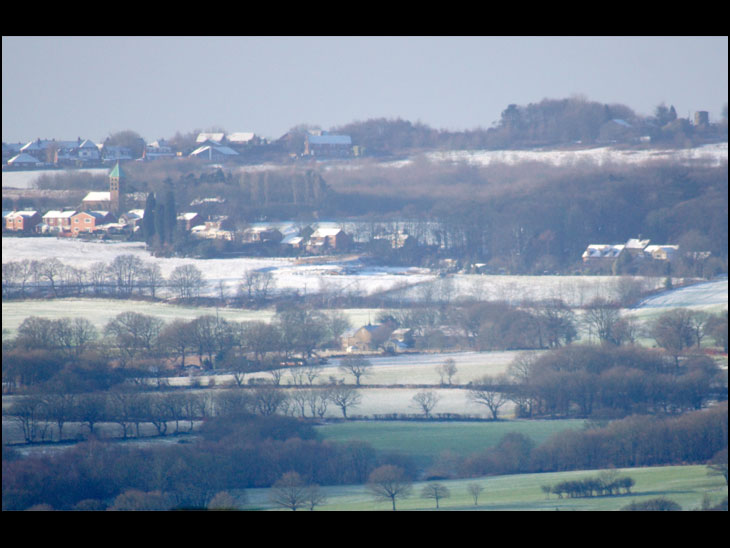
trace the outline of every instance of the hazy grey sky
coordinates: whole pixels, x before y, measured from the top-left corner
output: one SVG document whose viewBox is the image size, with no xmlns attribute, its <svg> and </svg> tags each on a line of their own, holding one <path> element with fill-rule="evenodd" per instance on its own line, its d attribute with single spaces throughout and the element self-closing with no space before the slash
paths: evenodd
<svg viewBox="0 0 730 548">
<path fill-rule="evenodd" d="M 53 37 L 2 37 L 2 141 L 22 142 L 37 138 L 73 139 L 80 137 L 100 141 L 113 132 L 132 129 L 149 141 L 195 130 L 220 127 L 228 131 L 252 131 L 264 137 L 277 138 L 297 124 L 319 125 L 323 129 L 371 118 L 400 118 L 442 129 L 458 130 L 491 127 L 509 103 L 524 105 L 547 98 L 560 99 L 580 94 L 593 101 L 624 104 L 643 116 L 652 114 L 658 104 L 674 105 L 680 117 L 698 110 L 709 110 L 711 121 L 719 120 L 728 96 L 728 37 L 450 37 L 446 36 L 418 37 Z"/>
</svg>

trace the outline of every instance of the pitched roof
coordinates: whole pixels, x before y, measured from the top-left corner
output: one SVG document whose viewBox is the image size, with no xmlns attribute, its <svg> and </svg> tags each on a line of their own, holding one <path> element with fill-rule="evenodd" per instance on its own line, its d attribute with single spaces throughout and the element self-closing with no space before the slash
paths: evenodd
<svg viewBox="0 0 730 548">
<path fill-rule="evenodd" d="M 41 162 L 31 155 L 27 153 L 21 153 L 10 159 L 7 163 L 11 165 L 17 163 L 33 163 L 37 164 Z"/>
<path fill-rule="evenodd" d="M 59 211 L 61 210 L 52 210 L 47 212 L 43 216 L 43 218 L 69 218 L 78 212 L 75 210 Z"/>
<path fill-rule="evenodd" d="M 636 239 L 629 239 L 625 245 L 627 248 L 634 249 L 643 249 L 649 244 L 650 240 L 648 239 L 644 240 Z"/>
<path fill-rule="evenodd" d="M 618 256 L 625 247 L 623 244 L 614 245 L 602 244 L 592 244 L 587 247 L 582 256 L 584 258 L 613 258 Z"/>
<path fill-rule="evenodd" d="M 31 217 L 37 214 L 38 212 L 34 210 L 22 210 L 20 211 L 14 211 L 7 215 L 6 218 L 27 217 Z"/>
<path fill-rule="evenodd" d="M 225 134 L 221 132 L 216 132 L 212 133 L 208 132 L 204 132 L 197 135 L 196 142 L 198 143 L 202 143 L 206 141 L 211 141 L 219 143 L 222 141 L 225 136 Z"/>
<path fill-rule="evenodd" d="M 320 237 L 335 236 L 343 232 L 342 228 L 338 227 L 319 227 L 312 233 L 311 237 L 316 237 L 314 238 Z"/>
<path fill-rule="evenodd" d="M 106 191 L 91 191 L 83 198 L 82 202 L 90 201 L 94 202 L 99 201 L 110 201 L 111 197 L 110 192 Z"/>
<path fill-rule="evenodd" d="M 229 134 L 226 138 L 229 142 L 234 143 L 244 143 L 252 140 L 256 135 L 252 132 L 238 132 Z"/>
<path fill-rule="evenodd" d="M 216 145 L 203 145 L 189 154 L 192 156 L 196 156 L 208 151 L 213 150 L 218 153 L 225 155 L 237 155 L 239 153 L 229 147 Z"/>
</svg>

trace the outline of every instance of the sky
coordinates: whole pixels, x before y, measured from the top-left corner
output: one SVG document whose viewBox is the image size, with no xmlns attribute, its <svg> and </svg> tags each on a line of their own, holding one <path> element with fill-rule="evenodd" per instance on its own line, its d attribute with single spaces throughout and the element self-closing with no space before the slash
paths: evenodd
<svg viewBox="0 0 730 548">
<path fill-rule="evenodd" d="M 681 118 L 705 109 L 713 122 L 721 120 L 728 96 L 728 36 L 599 36 L 595 37 L 555 36 L 195 36 L 2 36 L 2 142 L 26 142 L 36 138 L 68 140 L 80 137 L 100 142 L 117 131 L 134 130 L 149 142 L 199 130 L 221 129 L 227 132 L 253 132 L 262 137 L 276 139 L 297 125 L 306 124 L 327 130 L 353 122 L 375 118 L 402 119 L 439 129 L 456 131 L 491 127 L 509 104 L 521 105 L 576 96 L 602 103 L 626 105 L 640 115 L 651 115 L 658 104 L 673 105 Z"/>
</svg>

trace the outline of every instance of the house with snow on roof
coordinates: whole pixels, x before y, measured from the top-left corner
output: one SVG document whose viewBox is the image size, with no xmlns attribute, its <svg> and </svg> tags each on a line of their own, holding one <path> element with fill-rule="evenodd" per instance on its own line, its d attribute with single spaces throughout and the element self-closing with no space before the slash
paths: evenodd
<svg viewBox="0 0 730 548">
<path fill-rule="evenodd" d="M 210 141 L 207 141 L 190 153 L 189 157 L 215 162 L 222 162 L 234 159 L 239 156 L 238 152 L 227 146 Z"/>
<path fill-rule="evenodd" d="M 163 158 L 173 158 L 179 155 L 178 154 L 174 147 L 168 142 L 163 139 L 160 139 L 145 146 L 142 159 L 148 161 Z"/>
<path fill-rule="evenodd" d="M 178 224 L 182 229 L 186 231 L 190 231 L 194 227 L 199 225 L 203 225 L 205 222 L 201 215 L 196 212 L 185 212 L 177 214 L 177 218 Z"/>
<path fill-rule="evenodd" d="M 13 211 L 4 216 L 4 228 L 9 231 L 26 233 L 31 232 L 34 230 L 36 226 L 42 222 L 42 218 L 39 212 L 35 210 L 20 210 L 18 211 Z"/>
<path fill-rule="evenodd" d="M 341 340 L 343 348 L 349 353 L 354 352 L 376 350 L 387 342 L 390 336 L 393 331 L 393 327 L 388 323 L 376 325 L 368 324 L 356 329 L 351 329 L 342 334 Z"/>
<path fill-rule="evenodd" d="M 329 251 L 347 251 L 353 246 L 353 238 L 340 227 L 317 227 L 309 237 L 307 245 L 307 251 L 314 253 L 321 253 Z"/>
<path fill-rule="evenodd" d="M 9 167 L 20 168 L 32 168 L 41 166 L 43 163 L 34 156 L 30 154 L 26 153 L 21 153 L 9 159 L 7 163 Z"/>
<path fill-rule="evenodd" d="M 45 213 L 42 217 L 42 222 L 39 226 L 41 231 L 46 232 L 67 232 L 71 230 L 71 217 L 76 214 L 78 210 L 52 210 Z"/>
</svg>

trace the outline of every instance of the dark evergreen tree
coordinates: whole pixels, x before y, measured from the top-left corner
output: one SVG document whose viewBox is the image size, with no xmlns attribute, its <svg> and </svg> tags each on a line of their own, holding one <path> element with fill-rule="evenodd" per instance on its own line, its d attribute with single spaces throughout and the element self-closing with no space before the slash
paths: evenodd
<svg viewBox="0 0 730 548">
<path fill-rule="evenodd" d="M 164 203 L 164 212 L 160 213 L 164 217 L 165 243 L 173 243 L 175 239 L 177 223 L 177 216 L 174 193 L 171 189 L 166 191 Z"/>
</svg>

